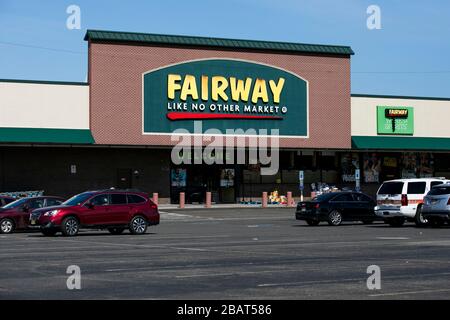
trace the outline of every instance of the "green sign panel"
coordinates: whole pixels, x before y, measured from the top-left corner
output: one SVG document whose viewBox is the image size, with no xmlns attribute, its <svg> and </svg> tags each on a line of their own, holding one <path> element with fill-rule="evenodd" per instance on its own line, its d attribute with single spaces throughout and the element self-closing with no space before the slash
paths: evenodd
<svg viewBox="0 0 450 320">
<path fill-rule="evenodd" d="M 295 74 L 275 67 L 253 62 L 228 59 L 205 59 L 186 62 L 150 71 L 143 75 L 143 134 L 169 134 L 180 128 L 187 129 L 190 133 L 194 133 L 194 123 L 201 120 L 203 133 L 209 129 L 215 129 L 215 134 L 231 134 L 234 129 L 239 134 L 238 128 L 246 134 L 251 134 L 251 130 L 255 130 L 257 134 L 262 134 L 260 129 L 266 129 L 269 135 L 271 129 L 279 129 L 279 136 L 308 137 L 308 82 Z"/>
<path fill-rule="evenodd" d="M 383 106 L 377 106 L 377 133 L 385 135 L 414 135 L 414 109 L 411 107 Z"/>
</svg>

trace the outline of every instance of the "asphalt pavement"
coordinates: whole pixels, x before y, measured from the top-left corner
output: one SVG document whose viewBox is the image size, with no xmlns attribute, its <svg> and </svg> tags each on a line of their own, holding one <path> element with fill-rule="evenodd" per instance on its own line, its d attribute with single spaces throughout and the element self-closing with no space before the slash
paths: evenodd
<svg viewBox="0 0 450 320">
<path fill-rule="evenodd" d="M 345 223 L 337 228 L 324 223 L 314 228 L 294 219 L 294 209 L 283 208 L 255 209 L 232 208 L 228 209 L 176 210 L 161 210 L 161 224 L 150 228 L 144 236 L 134 236 L 127 232 L 119 236 L 111 235 L 106 231 L 85 230 L 77 237 L 44 237 L 39 233 L 22 232 L 10 235 L 0 235 L 0 299 L 450 299 L 450 227 L 434 228 L 415 228 L 412 223 L 400 228 L 393 228 L 381 223 L 366 225 L 359 223 Z M 81 290 L 67 289 L 67 268 L 72 265 L 79 266 L 81 273 Z M 380 267 L 380 289 L 369 290 L 367 286 L 367 268 L 372 265 Z"/>
</svg>

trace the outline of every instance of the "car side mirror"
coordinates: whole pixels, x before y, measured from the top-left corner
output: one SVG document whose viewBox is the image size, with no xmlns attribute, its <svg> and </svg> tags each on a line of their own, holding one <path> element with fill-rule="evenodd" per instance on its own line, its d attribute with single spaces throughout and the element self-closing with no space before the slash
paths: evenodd
<svg viewBox="0 0 450 320">
<path fill-rule="evenodd" d="M 29 212 L 30 209 L 28 205 L 24 205 L 22 208 L 22 211 L 25 212 Z"/>
</svg>

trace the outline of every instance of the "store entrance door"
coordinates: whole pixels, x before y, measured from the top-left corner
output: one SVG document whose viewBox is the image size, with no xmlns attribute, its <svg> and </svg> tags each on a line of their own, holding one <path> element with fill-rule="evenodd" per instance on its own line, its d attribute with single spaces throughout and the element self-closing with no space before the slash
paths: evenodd
<svg viewBox="0 0 450 320">
<path fill-rule="evenodd" d="M 236 199 L 235 188 L 235 169 L 229 168 L 221 168 L 220 171 L 220 201 L 223 203 L 235 203 Z"/>
<path fill-rule="evenodd" d="M 219 184 L 217 173 L 217 169 L 213 166 L 193 165 L 187 168 L 187 185 L 186 196 L 188 202 L 197 203 L 204 203 L 206 196 L 206 192 L 212 192 L 212 202 L 218 202 L 215 196 L 218 192 Z"/>
<path fill-rule="evenodd" d="M 172 168 L 171 195 L 173 203 L 178 203 L 179 199 L 179 192 L 185 192 L 186 203 L 204 203 L 206 199 L 206 192 L 211 192 L 212 203 L 235 203 L 235 184 L 234 169 L 226 169 L 222 166 L 212 165 L 191 165 L 181 168 Z M 174 181 L 175 177 L 174 172 L 183 172 L 184 179 L 184 183 Z"/>
</svg>

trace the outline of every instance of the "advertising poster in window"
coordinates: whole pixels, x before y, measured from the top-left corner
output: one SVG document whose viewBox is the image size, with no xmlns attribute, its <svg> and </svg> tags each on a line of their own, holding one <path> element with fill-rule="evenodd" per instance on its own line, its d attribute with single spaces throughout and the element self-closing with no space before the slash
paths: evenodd
<svg viewBox="0 0 450 320">
<path fill-rule="evenodd" d="M 342 181 L 345 182 L 355 182 L 355 171 L 356 169 L 360 169 L 359 159 L 359 155 L 356 153 L 345 153 L 341 155 L 341 159 Z"/>
<path fill-rule="evenodd" d="M 419 173 L 419 177 L 424 178 L 433 177 L 434 159 L 432 154 L 428 153 L 420 153 L 420 162 Z"/>
<path fill-rule="evenodd" d="M 221 171 L 220 182 L 220 186 L 223 187 L 230 187 L 234 186 L 235 169 L 222 169 Z"/>
<path fill-rule="evenodd" d="M 378 154 L 376 153 L 368 153 L 364 154 L 364 167 L 363 165 L 364 181 L 366 183 L 379 183 L 380 181 L 381 165 L 381 160 Z"/>
<path fill-rule="evenodd" d="M 402 168 L 402 178 L 415 178 L 419 177 L 422 178 L 433 177 L 434 171 L 434 158 L 432 154 L 428 153 L 404 153 L 402 156 L 402 162 L 401 160 Z"/>
<path fill-rule="evenodd" d="M 403 153 L 402 156 L 401 160 L 402 172 L 402 178 L 417 178 L 417 173 L 419 165 L 418 160 L 417 154 L 415 153 Z"/>
<path fill-rule="evenodd" d="M 177 169 L 172 169 L 171 176 L 171 186 L 174 187 L 186 187 L 186 182 L 187 174 L 186 169 L 185 169 L 175 168 Z"/>
</svg>

